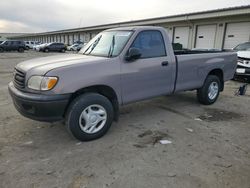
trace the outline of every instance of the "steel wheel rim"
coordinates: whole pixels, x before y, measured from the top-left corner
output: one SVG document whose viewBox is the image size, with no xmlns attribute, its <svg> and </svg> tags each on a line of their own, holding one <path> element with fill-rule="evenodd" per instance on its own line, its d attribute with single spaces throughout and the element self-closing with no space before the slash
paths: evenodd
<svg viewBox="0 0 250 188">
<path fill-rule="evenodd" d="M 93 134 L 96 133 L 101 130 L 104 126 L 107 120 L 107 112 L 103 106 L 97 104 L 93 104 L 85 108 L 82 112 L 79 118 L 79 125 L 82 131 L 89 134 Z"/>
<path fill-rule="evenodd" d="M 208 92 L 208 96 L 210 100 L 214 100 L 217 96 L 219 91 L 219 86 L 217 82 L 212 82 L 209 87 Z"/>
</svg>

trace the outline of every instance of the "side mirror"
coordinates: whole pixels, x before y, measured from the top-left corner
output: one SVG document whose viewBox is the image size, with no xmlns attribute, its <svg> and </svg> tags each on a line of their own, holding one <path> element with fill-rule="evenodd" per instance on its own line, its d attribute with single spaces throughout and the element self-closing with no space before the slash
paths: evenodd
<svg viewBox="0 0 250 188">
<path fill-rule="evenodd" d="M 130 48 L 127 55 L 125 59 L 128 61 L 132 61 L 140 58 L 141 57 L 141 53 L 139 49 L 137 48 Z"/>
</svg>

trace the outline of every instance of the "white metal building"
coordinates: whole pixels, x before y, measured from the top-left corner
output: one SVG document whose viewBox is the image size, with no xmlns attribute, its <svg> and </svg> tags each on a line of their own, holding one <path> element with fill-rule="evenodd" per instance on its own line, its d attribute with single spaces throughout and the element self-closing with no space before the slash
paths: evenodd
<svg viewBox="0 0 250 188">
<path fill-rule="evenodd" d="M 170 38 L 173 43 L 181 43 L 184 48 L 192 49 L 193 48 L 206 48 L 229 49 L 234 47 L 240 43 L 250 41 L 250 5 L 247 6 L 233 7 L 208 11 L 199 12 L 177 15 L 156 18 L 110 24 L 79 28 L 56 31 L 40 33 L 28 34 L 22 36 L 10 37 L 13 39 L 32 40 L 44 42 L 63 42 L 67 44 L 71 44 L 75 41 L 80 40 L 86 42 L 88 41 L 99 32 L 106 29 L 115 27 L 139 25 L 153 25 L 165 27 L 168 32 Z"/>
</svg>

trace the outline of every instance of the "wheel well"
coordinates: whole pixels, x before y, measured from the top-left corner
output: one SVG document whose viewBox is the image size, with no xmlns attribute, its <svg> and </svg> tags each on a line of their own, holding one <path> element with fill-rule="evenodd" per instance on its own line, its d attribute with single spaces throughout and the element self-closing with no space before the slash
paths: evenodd
<svg viewBox="0 0 250 188">
<path fill-rule="evenodd" d="M 220 69 L 215 69 L 211 71 L 210 71 L 208 75 L 213 75 L 217 76 L 220 80 L 221 84 L 221 86 L 220 90 L 223 91 L 224 89 L 224 78 L 223 71 Z"/>
<path fill-rule="evenodd" d="M 76 97 L 85 93 L 98 93 L 108 98 L 112 104 L 114 109 L 115 116 L 114 117 L 115 120 L 118 121 L 119 111 L 119 105 L 117 96 L 115 92 L 111 87 L 103 85 L 94 85 L 96 86 L 92 86 L 84 88 L 78 90 L 74 93 L 72 95 L 69 101 L 69 102 L 68 106 Z"/>
</svg>

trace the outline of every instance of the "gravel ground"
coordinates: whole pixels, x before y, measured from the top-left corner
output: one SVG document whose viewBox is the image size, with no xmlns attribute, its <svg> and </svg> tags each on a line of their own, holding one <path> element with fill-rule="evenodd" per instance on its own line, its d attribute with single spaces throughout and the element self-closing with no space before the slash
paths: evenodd
<svg viewBox="0 0 250 188">
<path fill-rule="evenodd" d="M 83 143 L 76 140 L 69 135 L 62 123 L 48 123 L 38 122 L 22 117 L 14 108 L 7 90 L 7 84 L 11 81 L 13 68 L 18 62 L 37 57 L 53 55 L 53 53 L 24 52 L 26 53 L 0 53 L 0 60 L 0 188 L 25 188 L 32 187 L 53 188 L 57 187 L 70 188 L 103 188 L 107 187 L 118 188 L 138 188 L 142 187 L 173 188 L 183 187 L 188 188 L 204 187 L 215 188 L 250 188 L 250 114 L 249 110 L 250 100 L 250 88 L 244 96 L 235 96 L 234 92 L 242 83 L 231 81 L 226 83 L 225 90 L 214 105 L 208 106 L 201 105 L 196 101 L 196 92 L 185 92 L 170 96 L 166 96 L 122 107 L 119 122 L 113 124 L 108 134 L 98 140 Z M 161 144 L 159 140 L 170 140 L 169 144 Z"/>
</svg>

